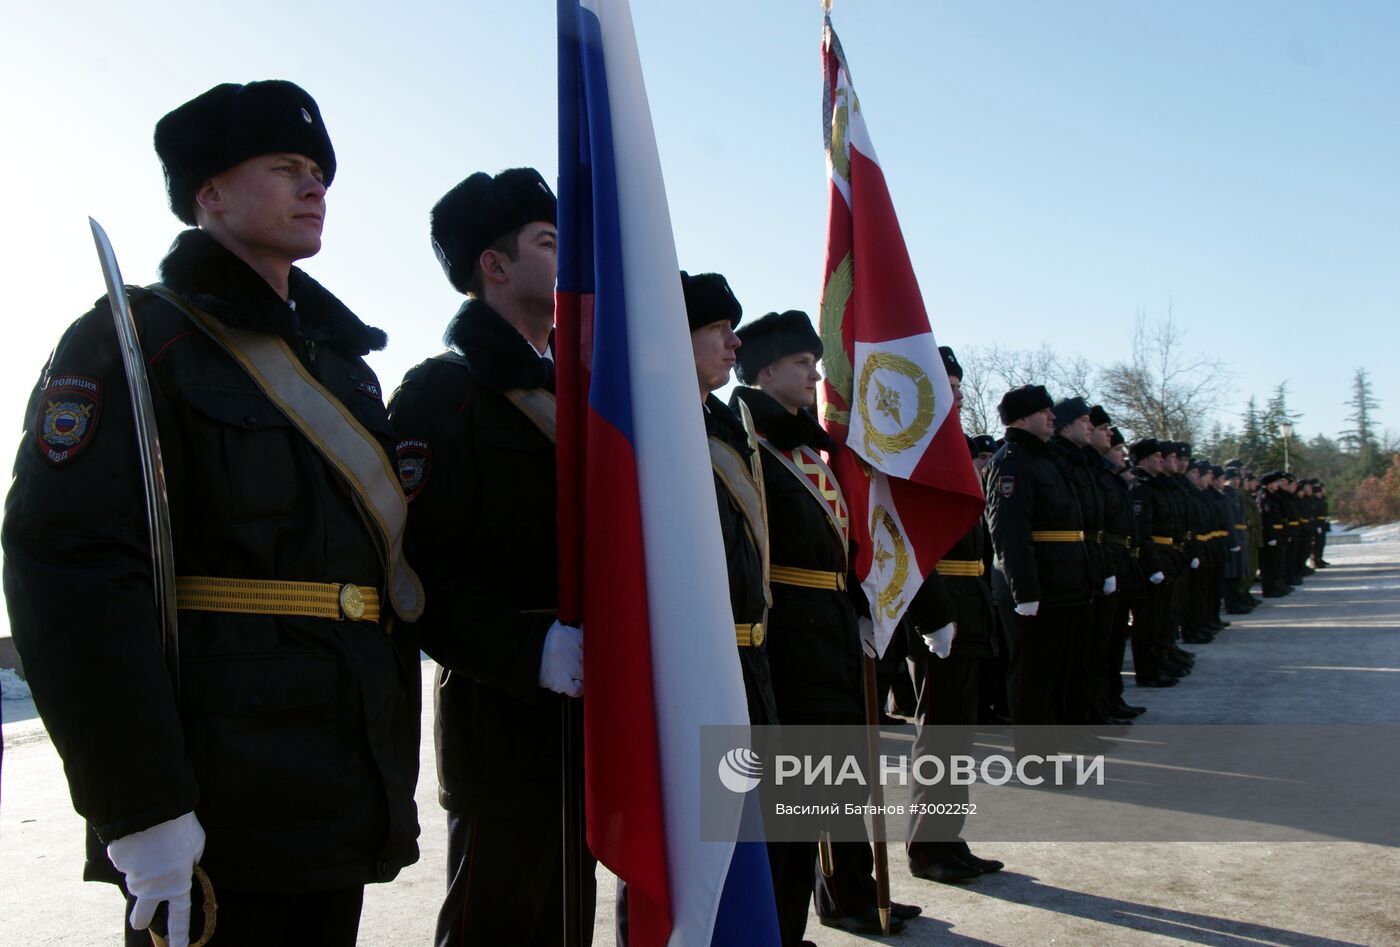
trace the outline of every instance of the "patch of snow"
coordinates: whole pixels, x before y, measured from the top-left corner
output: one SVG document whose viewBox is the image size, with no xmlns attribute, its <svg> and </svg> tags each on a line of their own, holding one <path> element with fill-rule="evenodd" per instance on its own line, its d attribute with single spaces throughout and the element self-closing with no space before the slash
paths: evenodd
<svg viewBox="0 0 1400 947">
<path fill-rule="evenodd" d="M 1361 529 L 1362 542 L 1391 542 L 1400 541 L 1400 522 Z"/>
<path fill-rule="evenodd" d="M 31 693 L 28 685 L 18 674 L 14 669 L 4 668 L 0 670 L 0 696 L 5 700 L 31 700 Z"/>
</svg>

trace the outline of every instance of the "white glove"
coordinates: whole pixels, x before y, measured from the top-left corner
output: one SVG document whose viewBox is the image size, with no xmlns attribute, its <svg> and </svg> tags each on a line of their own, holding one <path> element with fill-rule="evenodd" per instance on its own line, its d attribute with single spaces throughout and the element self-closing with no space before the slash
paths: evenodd
<svg viewBox="0 0 1400 947">
<path fill-rule="evenodd" d="M 1109 576 L 1104 580 L 1103 589 L 1103 594 L 1108 595 L 1115 594 L 1117 586 L 1116 581 L 1116 576 Z"/>
<path fill-rule="evenodd" d="M 947 658 L 950 654 L 952 643 L 956 635 L 955 623 L 949 623 L 936 631 L 928 634 L 923 634 L 922 637 L 928 649 L 939 658 Z"/>
<path fill-rule="evenodd" d="M 1190 568 L 1194 570 L 1198 568 L 1200 564 L 1199 558 L 1193 558 L 1190 563 Z"/>
<path fill-rule="evenodd" d="M 1164 572 L 1158 571 L 1149 576 L 1149 582 L 1154 585 L 1162 583 L 1165 579 Z"/>
<path fill-rule="evenodd" d="M 543 648 L 539 678 L 540 686 L 570 697 L 581 697 L 583 693 L 583 676 L 582 629 L 555 621 L 547 633 Z"/>
<path fill-rule="evenodd" d="M 870 618 L 860 617 L 858 623 L 859 637 L 863 653 L 870 657 L 878 657 L 875 644 L 875 631 L 873 622 Z"/>
<path fill-rule="evenodd" d="M 1271 547 L 1277 546 L 1279 540 L 1271 540 L 1266 544 Z"/>
<path fill-rule="evenodd" d="M 130 915 L 130 925 L 134 930 L 148 929 L 160 902 L 169 902 L 168 919 L 168 947 L 187 947 L 191 912 L 191 885 L 194 866 L 203 854 L 206 834 L 192 811 L 176 818 L 114 840 L 108 845 L 108 854 L 116 868 L 125 875 L 127 889 L 136 900 Z"/>
<path fill-rule="evenodd" d="M 1038 612 L 1039 604 L 1038 601 L 1016 604 L 1014 608 L 1015 613 L 1024 617 L 1035 617 Z"/>
<path fill-rule="evenodd" d="M 1242 549 L 1239 545 L 1234 547 L 1231 547 L 1229 551 L 1232 553 L 1238 552 Z"/>
</svg>

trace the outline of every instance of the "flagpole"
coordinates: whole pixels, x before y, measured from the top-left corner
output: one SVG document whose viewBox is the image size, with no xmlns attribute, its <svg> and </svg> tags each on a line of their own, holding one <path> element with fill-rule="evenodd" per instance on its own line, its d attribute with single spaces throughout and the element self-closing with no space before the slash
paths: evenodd
<svg viewBox="0 0 1400 947">
<path fill-rule="evenodd" d="M 883 814 L 883 788 L 877 776 L 871 780 L 871 803 L 874 808 L 871 823 L 877 903 L 883 934 L 889 936 L 891 906 L 885 818 Z M 867 730 L 867 748 L 871 774 L 879 774 L 879 709 L 877 703 L 878 688 L 876 660 L 871 654 L 863 654 L 864 699 Z"/>
<path fill-rule="evenodd" d="M 564 875 L 564 947 L 581 947 L 584 943 L 582 899 L 583 871 L 583 799 L 581 750 L 582 744 L 581 701 L 564 697 L 561 711 L 563 774 L 563 799 L 562 808 Z"/>
</svg>

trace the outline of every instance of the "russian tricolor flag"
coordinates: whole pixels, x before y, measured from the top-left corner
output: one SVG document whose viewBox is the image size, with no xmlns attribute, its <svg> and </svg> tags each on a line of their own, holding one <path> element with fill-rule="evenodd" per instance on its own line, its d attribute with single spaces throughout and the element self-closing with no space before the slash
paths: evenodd
<svg viewBox="0 0 1400 947">
<path fill-rule="evenodd" d="M 764 846 L 700 841 L 701 725 L 747 725 L 747 707 L 735 645 L 723 548 L 668 206 L 627 0 L 559 0 L 560 235 L 556 342 L 560 495 L 561 619 L 583 622 L 585 643 L 585 772 L 588 843 L 595 856 L 629 886 L 629 942 L 635 946 L 778 943 L 776 913 Z M 743 807 L 757 804 L 753 794 L 734 797 L 732 819 L 736 839 Z"/>
</svg>

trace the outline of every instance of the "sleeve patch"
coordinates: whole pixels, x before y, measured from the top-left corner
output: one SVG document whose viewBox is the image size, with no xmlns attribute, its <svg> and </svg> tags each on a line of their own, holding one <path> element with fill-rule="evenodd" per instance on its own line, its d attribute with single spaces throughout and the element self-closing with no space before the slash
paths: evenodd
<svg viewBox="0 0 1400 947">
<path fill-rule="evenodd" d="M 1014 495 L 1016 485 L 1014 476 L 1003 476 L 1000 480 L 1000 493 L 1003 498 L 1009 498 Z"/>
<path fill-rule="evenodd" d="M 396 448 L 396 463 L 398 475 L 407 500 L 411 502 L 421 491 L 426 480 L 431 466 L 431 449 L 426 441 L 415 439 L 407 439 L 399 442 Z"/>
<path fill-rule="evenodd" d="M 35 420 L 35 433 L 41 453 L 49 463 L 58 466 L 73 460 L 94 438 L 101 410 L 101 386 L 98 380 L 86 376 L 70 374 L 52 377 L 40 399 Z"/>
<path fill-rule="evenodd" d="M 1135 500 L 1133 503 L 1133 510 L 1135 514 L 1141 514 L 1143 507 L 1143 502 L 1140 500 Z"/>
</svg>

